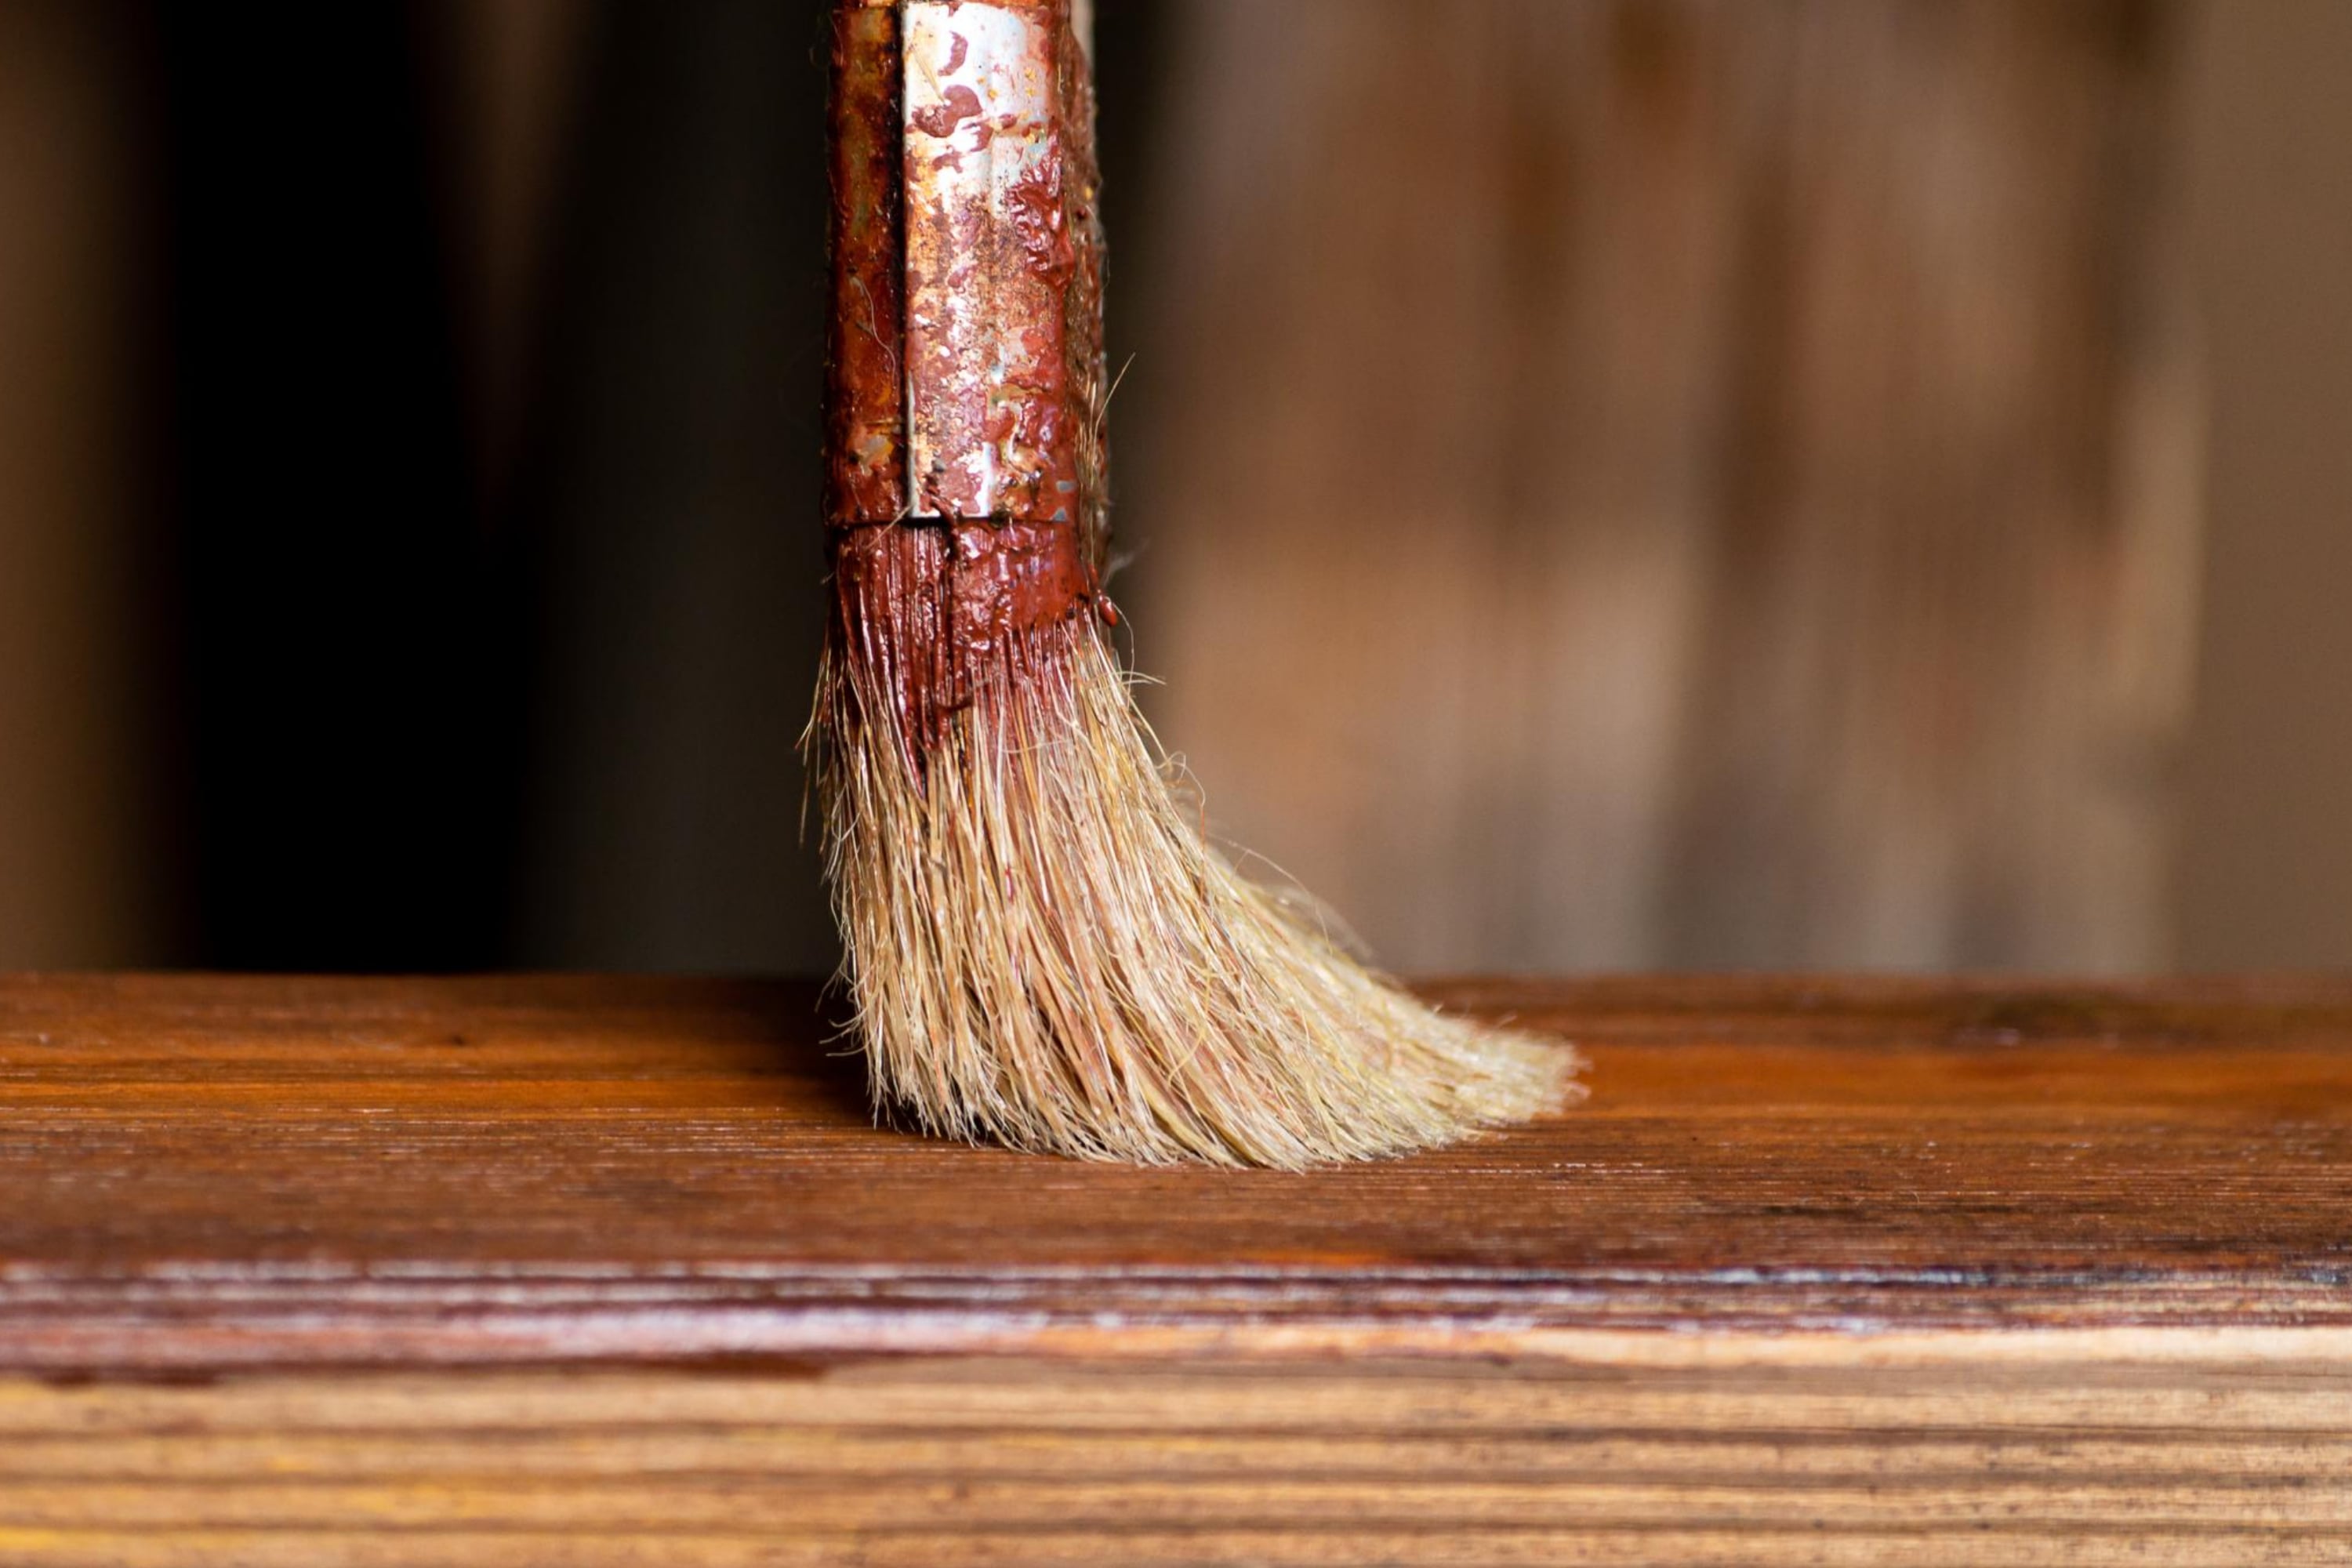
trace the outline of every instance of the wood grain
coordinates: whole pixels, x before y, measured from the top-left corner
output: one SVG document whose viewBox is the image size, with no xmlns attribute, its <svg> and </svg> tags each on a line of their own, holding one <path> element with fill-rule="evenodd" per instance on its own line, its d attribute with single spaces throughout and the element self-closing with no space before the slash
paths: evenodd
<svg viewBox="0 0 2352 1568">
<path fill-rule="evenodd" d="M 1435 994 L 1573 1037 L 1592 1059 L 1593 1100 L 1577 1111 L 1441 1155 L 1298 1176 L 1097 1168 L 929 1142 L 870 1124 L 856 1066 L 830 1054 L 819 994 L 798 984 L 574 977 L 356 981 L 128 977 L 0 980 L 0 1560 L 29 1563 L 2339 1563 L 2352 1542 L 2352 981 L 2210 981 L 2126 987 L 1796 980 L 1454 984 Z"/>
</svg>

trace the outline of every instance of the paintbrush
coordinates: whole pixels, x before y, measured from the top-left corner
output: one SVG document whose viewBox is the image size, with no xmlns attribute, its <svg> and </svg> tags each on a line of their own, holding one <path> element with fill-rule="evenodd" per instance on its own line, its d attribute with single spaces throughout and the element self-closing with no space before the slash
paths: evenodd
<svg viewBox="0 0 2352 1568">
<path fill-rule="evenodd" d="M 827 641 L 807 743 L 824 816 L 829 888 L 845 943 L 844 974 L 878 1105 L 942 1135 L 1090 1158 L 1295 1167 L 1432 1146 L 1557 1105 L 1573 1092 L 1567 1048 L 1434 1011 L 1351 959 L 1310 914 L 1239 875 L 1182 810 L 1108 637 L 1118 616 L 1102 586 L 1107 518 L 1101 242 L 1089 66 L 1066 0 L 836 0 L 833 22 L 833 320 L 829 348 L 825 516 L 833 591 Z"/>
</svg>

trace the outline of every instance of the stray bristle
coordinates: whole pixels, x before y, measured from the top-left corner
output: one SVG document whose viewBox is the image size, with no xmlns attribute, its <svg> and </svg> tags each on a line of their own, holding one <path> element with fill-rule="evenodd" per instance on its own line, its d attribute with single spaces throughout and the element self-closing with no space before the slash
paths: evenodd
<svg viewBox="0 0 2352 1568">
<path fill-rule="evenodd" d="M 1406 1152 L 1555 1108 L 1574 1094 L 1575 1055 L 1564 1046 L 1439 1014 L 1367 970 L 1208 847 L 1177 800 L 1115 656 L 1088 617 L 1026 633 L 1015 677 L 986 679 L 919 757 L 894 721 L 888 688 L 860 658 L 828 653 L 813 731 L 832 893 L 846 948 L 845 970 L 877 1100 L 936 1134 L 1093 1159 L 1159 1163 L 1184 1160 L 1283 1168 Z"/>
</svg>

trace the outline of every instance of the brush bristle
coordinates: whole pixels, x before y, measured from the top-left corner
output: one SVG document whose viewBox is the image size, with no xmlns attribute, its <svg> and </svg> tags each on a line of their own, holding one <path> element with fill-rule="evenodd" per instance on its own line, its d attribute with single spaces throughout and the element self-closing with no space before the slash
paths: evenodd
<svg viewBox="0 0 2352 1568">
<path fill-rule="evenodd" d="M 1575 1055 L 1565 1047 L 1437 1013 L 1361 965 L 1209 847 L 1178 802 L 1113 651 L 1087 616 L 1028 633 L 1016 678 L 986 679 L 919 758 L 894 723 L 887 683 L 837 650 L 828 653 L 813 730 L 833 897 L 846 948 L 845 970 L 877 1100 L 936 1134 L 1085 1158 L 1145 1163 L 1187 1160 L 1282 1168 L 1406 1152 L 1546 1110 L 1574 1095 Z"/>
</svg>

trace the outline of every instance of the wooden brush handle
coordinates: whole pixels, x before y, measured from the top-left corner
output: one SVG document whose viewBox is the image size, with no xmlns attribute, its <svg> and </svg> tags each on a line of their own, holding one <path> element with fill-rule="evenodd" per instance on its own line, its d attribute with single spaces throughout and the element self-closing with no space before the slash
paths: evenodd
<svg viewBox="0 0 2352 1568">
<path fill-rule="evenodd" d="M 1100 516 L 1101 267 L 1088 72 L 1066 0 L 839 0 L 835 10 L 833 132 L 835 294 L 830 376 L 827 521 L 838 527 L 924 519 L 1027 523 L 1068 530 L 1089 555 Z"/>
</svg>

